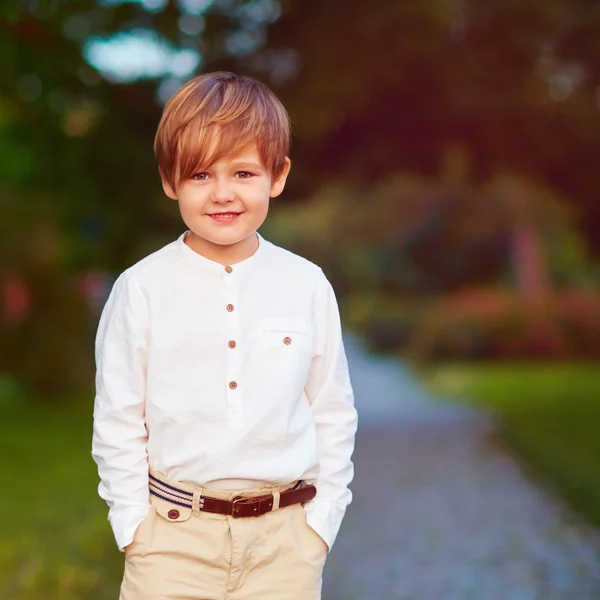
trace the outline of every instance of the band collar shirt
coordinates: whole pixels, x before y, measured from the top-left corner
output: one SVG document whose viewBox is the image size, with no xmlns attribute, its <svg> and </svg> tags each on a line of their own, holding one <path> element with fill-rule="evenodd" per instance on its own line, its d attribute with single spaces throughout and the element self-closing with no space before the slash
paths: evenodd
<svg viewBox="0 0 600 600">
<path fill-rule="evenodd" d="M 120 550 L 132 542 L 136 529 L 149 510 L 148 466 L 172 480 L 221 489 L 242 489 L 266 484 L 283 485 L 299 479 L 317 484 L 317 497 L 305 505 L 308 523 L 331 547 L 352 494 L 347 487 L 353 476 L 352 454 L 356 427 L 356 415 L 334 291 L 319 267 L 259 237 L 258 251 L 244 261 L 226 266 L 199 255 L 184 242 L 185 234 L 127 270 L 116 281 L 101 316 L 96 341 L 96 389 L 92 451 L 100 476 L 99 493 L 109 504 L 109 518 Z"/>
</svg>

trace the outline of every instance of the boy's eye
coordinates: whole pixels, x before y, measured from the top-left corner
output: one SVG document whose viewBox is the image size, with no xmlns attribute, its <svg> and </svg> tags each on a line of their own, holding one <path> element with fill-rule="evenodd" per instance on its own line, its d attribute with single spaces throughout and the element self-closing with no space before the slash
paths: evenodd
<svg viewBox="0 0 600 600">
<path fill-rule="evenodd" d="M 241 171 L 237 173 L 239 179 L 247 179 L 253 176 L 252 175 L 250 172 L 243 171 Z"/>
</svg>

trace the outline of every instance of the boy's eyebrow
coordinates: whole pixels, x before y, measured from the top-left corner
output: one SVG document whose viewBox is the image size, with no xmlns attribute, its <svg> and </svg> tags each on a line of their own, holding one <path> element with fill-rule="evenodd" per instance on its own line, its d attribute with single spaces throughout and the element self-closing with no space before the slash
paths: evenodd
<svg viewBox="0 0 600 600">
<path fill-rule="evenodd" d="M 233 161 L 231 166 L 235 166 L 237 168 L 243 168 L 241 167 L 256 169 L 264 170 L 264 167 L 259 163 L 251 161 Z"/>
</svg>

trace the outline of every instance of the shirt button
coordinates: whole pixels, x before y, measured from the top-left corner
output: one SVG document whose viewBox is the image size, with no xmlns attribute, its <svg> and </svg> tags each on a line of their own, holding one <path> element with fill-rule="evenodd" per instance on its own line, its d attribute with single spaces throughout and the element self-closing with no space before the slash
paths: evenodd
<svg viewBox="0 0 600 600">
<path fill-rule="evenodd" d="M 180 513 L 178 510 L 174 509 L 173 510 L 169 510 L 168 515 L 169 518 L 173 520 L 179 518 L 180 514 Z"/>
<path fill-rule="evenodd" d="M 233 312 L 234 308 L 233 304 L 228 304 L 226 307 L 227 311 L 229 312 Z"/>
<path fill-rule="evenodd" d="M 228 342 L 228 344 L 229 348 L 233 349 L 236 348 L 236 344 L 237 345 L 235 341 L 232 340 Z"/>
<path fill-rule="evenodd" d="M 225 266 L 225 270 L 227 273 L 231 273 L 233 271 L 232 267 L 228 265 L 229 266 Z"/>
<path fill-rule="evenodd" d="M 236 389 L 238 385 L 237 382 L 233 381 L 231 381 L 230 383 L 229 381 L 229 386 L 232 390 Z"/>
<path fill-rule="evenodd" d="M 289 345 L 291 344 L 292 340 L 290 337 L 285 337 L 283 340 L 284 344 Z"/>
</svg>

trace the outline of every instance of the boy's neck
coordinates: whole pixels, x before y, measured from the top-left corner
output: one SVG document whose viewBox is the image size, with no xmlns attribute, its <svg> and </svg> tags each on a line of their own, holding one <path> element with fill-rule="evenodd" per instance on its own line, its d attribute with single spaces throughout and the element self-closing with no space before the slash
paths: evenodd
<svg viewBox="0 0 600 600">
<path fill-rule="evenodd" d="M 231 265 L 242 261 L 254 255 L 258 248 L 259 244 L 259 239 L 257 234 L 255 233 L 240 241 L 234 244 L 226 245 L 215 244 L 205 239 L 200 237 L 190 230 L 184 238 L 184 243 L 198 254 L 212 261 L 225 265 Z"/>
</svg>

